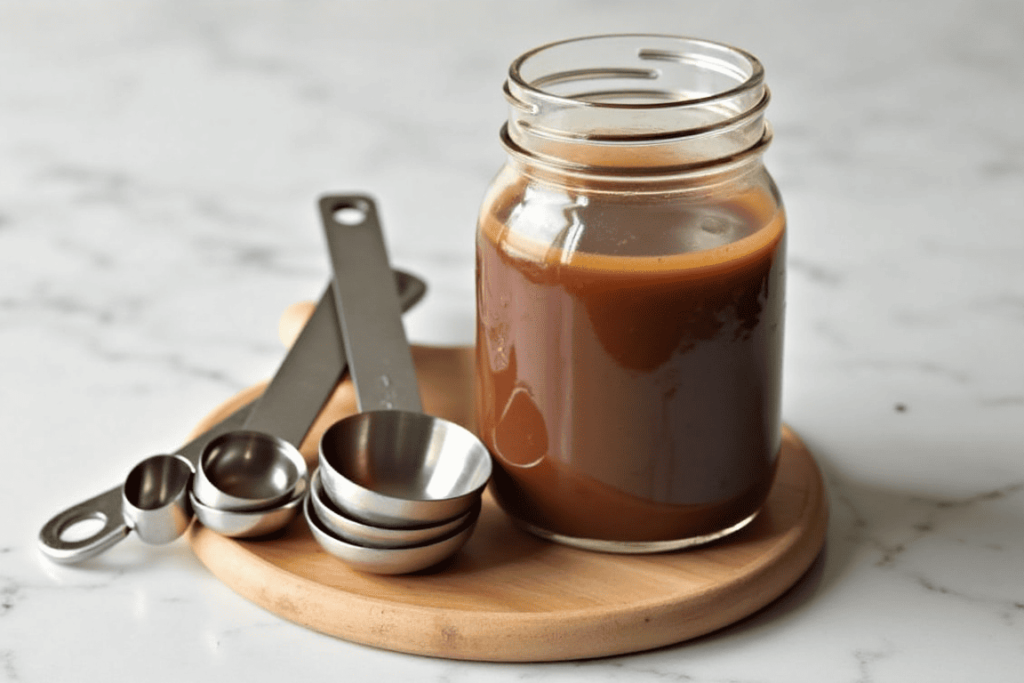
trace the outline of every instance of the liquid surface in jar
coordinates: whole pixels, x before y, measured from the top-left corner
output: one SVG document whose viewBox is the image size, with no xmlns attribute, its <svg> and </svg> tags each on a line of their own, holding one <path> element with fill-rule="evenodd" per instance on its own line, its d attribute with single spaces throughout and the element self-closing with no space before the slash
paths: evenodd
<svg viewBox="0 0 1024 683">
<path fill-rule="evenodd" d="M 713 534 L 743 521 L 758 510 L 770 487 L 780 443 L 780 396 L 783 323 L 785 220 L 775 201 L 757 190 L 711 205 L 616 195 L 573 196 L 562 192 L 544 193 L 512 183 L 485 205 L 478 234 L 477 424 L 497 463 L 492 487 L 499 504 L 513 516 L 548 532 L 577 538 L 629 542 L 669 541 Z"/>
</svg>

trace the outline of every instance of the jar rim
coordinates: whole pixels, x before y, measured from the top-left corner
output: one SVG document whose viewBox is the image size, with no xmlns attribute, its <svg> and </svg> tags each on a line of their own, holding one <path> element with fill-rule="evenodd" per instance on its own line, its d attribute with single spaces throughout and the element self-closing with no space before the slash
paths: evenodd
<svg viewBox="0 0 1024 683">
<path fill-rule="evenodd" d="M 557 167 L 559 175 L 569 175 L 579 178 L 591 177 L 613 182 L 616 178 L 635 183 L 639 179 L 663 180 L 740 167 L 748 162 L 761 156 L 773 141 L 773 132 L 769 123 L 765 122 L 760 136 L 754 144 L 734 152 L 713 158 L 672 165 L 634 166 L 601 166 L 542 157 L 532 153 L 517 142 L 511 134 L 508 124 L 504 124 L 499 131 L 501 145 L 511 157 L 529 165 L 542 167 L 551 166 Z"/>
<path fill-rule="evenodd" d="M 728 44 L 712 40 L 667 34 L 649 33 L 611 33 L 571 38 L 548 43 L 527 51 L 514 60 L 509 67 L 508 80 L 524 93 L 548 103 L 610 109 L 641 110 L 675 109 L 686 107 L 701 107 L 717 101 L 731 98 L 764 85 L 764 69 L 762 63 L 751 53 Z M 743 71 L 739 66 L 705 53 L 699 64 L 721 73 L 743 78 L 732 87 L 698 97 L 682 97 L 646 102 L 626 102 L 596 101 L 558 94 L 545 89 L 546 85 L 592 77 L 608 77 L 618 74 L 638 78 L 653 77 L 634 69 L 614 69 L 602 68 L 563 71 L 532 79 L 524 77 L 524 70 L 530 60 L 551 51 L 584 43 L 594 43 L 626 39 L 670 41 L 680 45 L 716 52 L 742 60 L 747 68 Z M 637 55 L 640 60 L 678 62 L 695 64 L 694 56 L 687 57 L 685 51 L 653 48 L 638 48 Z M 510 102 L 515 106 L 532 110 L 537 106 L 520 101 L 506 85 L 505 92 Z M 660 91 L 664 94 L 682 94 Z"/>
</svg>

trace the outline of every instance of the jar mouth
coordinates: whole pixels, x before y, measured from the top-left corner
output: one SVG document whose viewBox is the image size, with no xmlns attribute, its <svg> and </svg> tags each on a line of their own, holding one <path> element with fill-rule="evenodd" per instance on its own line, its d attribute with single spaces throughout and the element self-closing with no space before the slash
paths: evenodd
<svg viewBox="0 0 1024 683">
<path fill-rule="evenodd" d="M 561 167 L 613 168 L 643 168 L 650 171 L 699 167 L 761 151 L 771 136 L 763 115 L 770 98 L 761 61 L 746 51 L 709 40 L 658 34 L 610 34 L 570 39 L 541 46 L 523 54 L 512 63 L 503 89 L 511 106 L 503 139 L 516 156 Z"/>
<path fill-rule="evenodd" d="M 764 70 L 760 60 L 744 50 L 710 40 L 660 34 L 610 34 L 574 38 L 547 44 L 529 51 L 514 60 L 509 69 L 506 91 L 513 105 L 534 109 L 537 105 L 533 99 L 555 104 L 629 110 L 668 109 L 705 106 L 757 90 L 764 86 Z M 581 90 L 590 84 L 598 89 Z"/>
</svg>

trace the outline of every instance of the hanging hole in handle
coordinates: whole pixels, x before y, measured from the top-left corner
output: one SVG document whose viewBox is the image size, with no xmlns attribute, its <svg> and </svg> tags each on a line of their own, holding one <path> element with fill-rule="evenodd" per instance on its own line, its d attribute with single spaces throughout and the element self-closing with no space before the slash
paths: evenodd
<svg viewBox="0 0 1024 683">
<path fill-rule="evenodd" d="M 369 207 L 365 201 L 357 199 L 341 203 L 333 207 L 332 216 L 337 223 L 347 226 L 358 226 L 365 222 L 368 216 L 369 211 Z"/>
<path fill-rule="evenodd" d="M 100 512 L 96 512 L 88 516 L 73 521 L 60 529 L 58 536 L 60 541 L 67 543 L 78 543 L 92 538 L 101 532 L 107 523 L 108 519 L 106 515 Z"/>
</svg>

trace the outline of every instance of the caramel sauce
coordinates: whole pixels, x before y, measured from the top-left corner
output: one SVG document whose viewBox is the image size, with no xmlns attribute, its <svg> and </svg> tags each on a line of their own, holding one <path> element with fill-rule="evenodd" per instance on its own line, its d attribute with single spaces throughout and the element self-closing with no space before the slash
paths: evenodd
<svg viewBox="0 0 1024 683">
<path fill-rule="evenodd" d="M 580 200 L 569 193 L 535 196 L 521 183 L 507 185 L 484 205 L 477 240 L 477 409 L 480 434 L 496 458 L 492 492 L 508 514 L 542 530 L 575 538 L 627 542 L 669 541 L 714 534 L 755 514 L 769 490 L 780 445 L 780 399 L 784 301 L 785 218 L 776 201 L 759 189 L 736 194 L 713 204 L 695 202 L 688 208 L 625 194 L 598 193 Z"/>
</svg>

